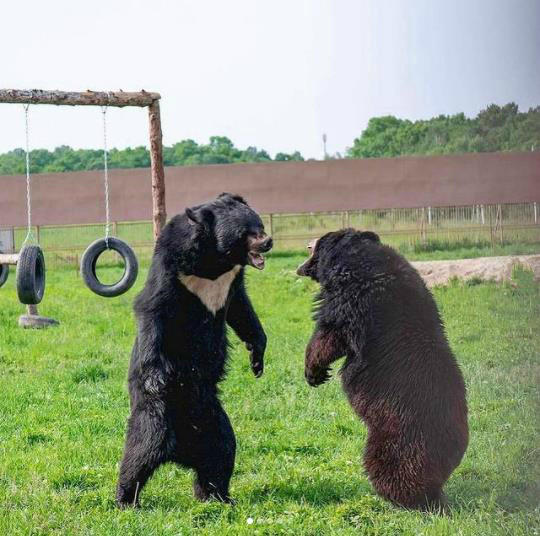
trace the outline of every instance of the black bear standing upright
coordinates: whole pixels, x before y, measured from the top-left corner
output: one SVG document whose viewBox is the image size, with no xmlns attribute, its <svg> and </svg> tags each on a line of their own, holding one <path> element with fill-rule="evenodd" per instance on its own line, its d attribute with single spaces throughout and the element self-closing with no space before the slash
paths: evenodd
<svg viewBox="0 0 540 536">
<path fill-rule="evenodd" d="M 342 356 L 346 357 L 341 371 L 342 385 L 352 407 L 369 427 L 364 460 L 366 471 L 376 490 L 384 497 L 404 507 L 421 509 L 444 506 L 441 488 L 462 459 L 468 443 L 467 411 L 464 380 L 448 343 L 435 301 L 415 269 L 392 248 L 382 245 L 375 233 L 349 229 L 327 234 L 311 246 L 312 255 L 298 270 L 298 274 L 308 276 L 321 284 L 315 331 L 306 350 L 305 373 L 308 383 L 314 387 L 328 380 L 330 364 Z"/>
<path fill-rule="evenodd" d="M 189 209 L 169 221 L 158 239 L 146 285 L 136 299 L 137 334 L 132 353 L 129 375 L 131 413 L 117 491 L 118 506 L 138 504 L 138 494 L 155 469 L 164 462 L 172 461 L 195 470 L 194 494 L 202 501 L 212 497 L 222 501 L 229 501 L 229 483 L 234 466 L 235 452 L 235 436 L 229 420 L 219 401 L 217 385 L 225 376 L 227 353 L 226 322 L 231 326 L 250 351 L 251 367 L 256 377 L 262 375 L 266 336 L 247 295 L 244 285 L 244 266 L 251 265 L 259 269 L 264 267 L 263 253 L 272 248 L 272 239 L 266 236 L 261 219 L 240 196 L 221 194 L 215 201 Z"/>
</svg>

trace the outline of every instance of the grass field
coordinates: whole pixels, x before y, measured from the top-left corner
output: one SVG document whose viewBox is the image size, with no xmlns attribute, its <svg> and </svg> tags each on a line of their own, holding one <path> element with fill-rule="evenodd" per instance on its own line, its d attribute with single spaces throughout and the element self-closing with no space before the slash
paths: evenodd
<svg viewBox="0 0 540 536">
<path fill-rule="evenodd" d="M 464 460 L 445 488 L 454 513 L 447 517 L 403 511 L 376 497 L 360 465 L 367 431 L 350 410 L 336 379 L 318 389 L 309 388 L 303 378 L 303 351 L 312 328 L 309 305 L 316 286 L 293 272 L 302 257 L 281 255 L 270 258 L 264 272 L 249 271 L 249 290 L 269 337 L 265 375 L 257 381 L 251 375 L 245 350 L 234 338 L 228 378 L 222 385 L 223 400 L 237 434 L 238 454 L 231 490 L 237 506 L 195 502 L 191 492 L 191 473 L 172 465 L 163 466 L 144 489 L 141 510 L 117 511 L 113 498 L 128 409 L 126 380 L 129 352 L 135 330 L 130 305 L 147 272 L 143 268 L 136 289 L 121 297 L 107 301 L 88 292 L 72 268 L 50 270 L 41 313 L 60 319 L 61 326 L 47 331 L 22 331 L 15 323 L 22 309 L 15 296 L 13 275 L 0 292 L 0 534 L 168 535 L 191 534 L 331 534 L 396 535 L 400 534 L 527 535 L 540 532 L 538 444 L 539 434 L 538 387 L 540 347 L 540 292 L 527 273 L 516 273 L 518 286 L 487 284 L 455 284 L 434 291 L 447 326 L 449 338 L 464 372 L 469 394 L 471 443 Z M 110 267 L 108 277 L 113 277 L 119 269 Z"/>
</svg>

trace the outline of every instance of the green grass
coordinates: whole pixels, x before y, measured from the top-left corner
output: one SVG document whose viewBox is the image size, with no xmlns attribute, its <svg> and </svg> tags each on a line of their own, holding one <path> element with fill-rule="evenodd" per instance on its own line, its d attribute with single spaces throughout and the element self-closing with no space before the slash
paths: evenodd
<svg viewBox="0 0 540 536">
<path fill-rule="evenodd" d="M 422 260 L 447 260 L 497 256 L 540 254 L 540 242 L 515 242 L 492 245 L 486 241 L 475 242 L 465 238 L 456 242 L 449 242 L 445 240 L 435 240 L 429 241 L 424 244 L 420 242 L 413 244 L 402 244 L 398 247 L 399 251 L 411 261 Z"/>
<path fill-rule="evenodd" d="M 134 328 L 131 303 L 137 289 L 110 301 L 87 292 L 73 268 L 48 271 L 48 287 L 40 311 L 61 321 L 61 326 L 45 331 L 24 331 L 15 326 L 22 309 L 16 299 L 13 274 L 0 292 L 0 531 L 2 535 L 56 534 L 113 535 L 244 534 L 483 535 L 505 534 L 518 535 L 538 534 L 540 523 L 538 507 L 538 386 L 540 342 L 540 301 L 538 287 L 526 273 L 517 273 L 518 286 L 487 284 L 466 285 L 455 283 L 434 290 L 452 345 L 465 373 L 469 395 L 471 442 L 464 460 L 445 488 L 454 512 L 449 518 L 400 510 L 376 496 L 361 467 L 361 456 L 367 430 L 352 413 L 336 380 L 318 389 L 309 388 L 303 379 L 303 351 L 312 328 L 310 305 L 315 285 L 293 273 L 301 257 L 273 256 L 264 272 L 249 271 L 249 290 L 269 337 L 265 375 L 257 381 L 251 375 L 245 350 L 234 338 L 229 375 L 222 387 L 223 400 L 237 434 L 238 454 L 231 490 L 237 506 L 195 502 L 191 494 L 191 472 L 172 465 L 164 465 L 144 489 L 141 510 L 117 511 L 113 499 L 128 410 L 126 375 Z M 143 269 L 136 288 L 141 286 L 147 271 Z M 119 269 L 110 268 L 112 277 Z"/>
</svg>

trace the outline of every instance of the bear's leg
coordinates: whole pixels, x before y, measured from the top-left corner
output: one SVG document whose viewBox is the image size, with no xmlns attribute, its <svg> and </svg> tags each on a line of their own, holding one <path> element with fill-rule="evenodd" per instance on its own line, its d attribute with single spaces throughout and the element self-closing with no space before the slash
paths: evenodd
<svg viewBox="0 0 540 536">
<path fill-rule="evenodd" d="M 214 499 L 224 502 L 232 502 L 229 493 L 229 484 L 234 468 L 236 446 L 235 435 L 228 417 L 217 399 L 201 421 L 196 424 L 195 437 L 193 441 L 193 448 L 195 452 L 193 467 L 196 473 L 194 484 L 194 493 L 196 498 L 202 501 Z"/>
<path fill-rule="evenodd" d="M 164 403 L 160 402 L 150 406 L 146 405 L 143 409 L 135 407 L 129 419 L 127 435 L 123 459 L 121 463 L 116 499 L 119 507 L 138 506 L 140 491 L 157 467 L 162 463 L 170 459 L 170 452 L 173 448 L 174 436 L 167 423 Z"/>
<path fill-rule="evenodd" d="M 445 511 L 445 501 L 442 492 L 442 484 L 444 480 L 429 459 L 424 441 L 404 441 L 403 432 L 391 433 L 382 429 L 375 432 L 371 429 L 368 436 L 364 461 L 366 471 L 374 487 L 379 494 L 395 504 L 408 509 L 431 510 Z"/>
</svg>

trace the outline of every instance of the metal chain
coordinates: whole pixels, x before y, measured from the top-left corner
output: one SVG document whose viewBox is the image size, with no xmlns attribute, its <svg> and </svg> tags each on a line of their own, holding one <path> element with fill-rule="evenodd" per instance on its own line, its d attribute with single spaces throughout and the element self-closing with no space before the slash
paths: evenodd
<svg viewBox="0 0 540 536">
<path fill-rule="evenodd" d="M 27 205 L 27 234 L 22 244 L 21 248 L 29 241 L 34 239 L 32 224 L 31 201 L 30 167 L 29 133 L 29 108 L 30 104 L 23 104 L 25 115 L 25 139 L 26 147 L 25 145 L 26 167 L 26 183 Z"/>
<path fill-rule="evenodd" d="M 104 175 L 105 197 L 105 205 L 106 219 L 105 234 L 106 246 L 109 250 L 110 224 L 109 192 L 108 160 L 107 137 L 107 129 L 106 120 L 107 106 L 102 106 L 101 109 L 103 116 L 103 139 L 104 143 L 103 147 L 104 165 Z"/>
</svg>

